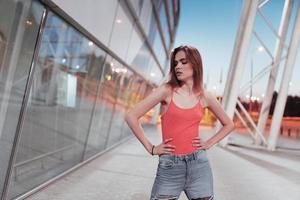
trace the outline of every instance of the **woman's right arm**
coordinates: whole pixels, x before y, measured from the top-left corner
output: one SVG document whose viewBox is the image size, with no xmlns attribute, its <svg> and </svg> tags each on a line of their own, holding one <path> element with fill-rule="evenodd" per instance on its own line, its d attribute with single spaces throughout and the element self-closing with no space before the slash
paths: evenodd
<svg viewBox="0 0 300 200">
<path fill-rule="evenodd" d="M 149 110 L 166 98 L 168 96 L 168 92 L 169 90 L 167 84 L 163 84 L 157 88 L 152 92 L 144 99 L 138 103 L 132 108 L 126 112 L 125 116 L 125 120 L 130 128 L 134 134 L 143 145 L 148 152 L 151 153 L 152 147 L 153 146 L 149 140 L 147 139 L 141 126 L 139 122 L 139 118 L 146 114 Z"/>
</svg>

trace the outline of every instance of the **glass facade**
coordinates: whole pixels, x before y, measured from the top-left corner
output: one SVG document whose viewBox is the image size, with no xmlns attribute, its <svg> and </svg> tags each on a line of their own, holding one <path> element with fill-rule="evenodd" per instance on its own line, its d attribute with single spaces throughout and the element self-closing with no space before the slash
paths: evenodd
<svg viewBox="0 0 300 200">
<path fill-rule="evenodd" d="M 28 80 L 36 42 L 43 12 L 43 7 L 36 3 L 29 1 L 20 2 L 22 1 L 0 0 L 0 14 L 1 12 L 0 23 L 1 46 L 0 53 L 0 107 L 0 161 L 0 197 L 7 188 L 7 179 L 12 167 L 12 154 L 16 147 L 15 142 L 17 135 L 17 129 L 21 114 L 24 94 L 26 88 L 26 84 Z"/>
<path fill-rule="evenodd" d="M 124 1 L 108 0 L 93 2 L 87 1 L 84 6 L 77 0 L 72 1 L 55 0 L 47 2 L 35 0 L 18 1 L 0 0 L 0 116 L 0 195 L 2 199 L 13 199 L 21 196 L 48 181 L 54 180 L 60 174 L 109 148 L 130 136 L 131 132 L 124 120 L 124 113 L 148 95 L 162 80 L 167 73 L 166 69 L 168 50 L 164 48 L 163 42 L 170 46 L 170 34 L 167 27 L 163 27 L 163 35 L 158 31 L 160 26 L 168 26 L 162 20 L 168 20 L 163 9 L 156 9 L 165 6 L 163 1 L 139 0 L 128 0 Z M 142 124 L 149 123 L 155 110 L 150 110 L 141 120 Z M 167 6 L 171 12 L 173 4 L 170 0 Z M 175 24 L 173 14 L 170 20 Z M 159 15 L 160 19 L 155 17 L 155 13 Z M 55 9 L 54 3 L 60 9 Z"/>
</svg>

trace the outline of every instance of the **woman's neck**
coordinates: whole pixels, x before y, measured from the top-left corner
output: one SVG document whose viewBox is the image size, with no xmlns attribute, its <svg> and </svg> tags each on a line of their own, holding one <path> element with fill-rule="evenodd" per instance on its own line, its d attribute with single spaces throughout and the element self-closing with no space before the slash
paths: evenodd
<svg viewBox="0 0 300 200">
<path fill-rule="evenodd" d="M 190 84 L 185 83 L 185 84 L 181 86 L 181 89 L 184 93 L 185 94 L 188 96 L 194 95 L 193 94 L 193 86 L 194 85 Z"/>
</svg>

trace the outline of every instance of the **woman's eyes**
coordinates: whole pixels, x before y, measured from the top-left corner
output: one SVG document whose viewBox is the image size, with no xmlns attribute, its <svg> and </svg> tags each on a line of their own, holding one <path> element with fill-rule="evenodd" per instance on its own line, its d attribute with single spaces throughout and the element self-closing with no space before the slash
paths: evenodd
<svg viewBox="0 0 300 200">
<path fill-rule="evenodd" d="M 185 64 L 189 63 L 185 60 L 180 62 L 183 64 Z M 178 62 L 174 62 L 175 66 L 177 66 Z"/>
</svg>

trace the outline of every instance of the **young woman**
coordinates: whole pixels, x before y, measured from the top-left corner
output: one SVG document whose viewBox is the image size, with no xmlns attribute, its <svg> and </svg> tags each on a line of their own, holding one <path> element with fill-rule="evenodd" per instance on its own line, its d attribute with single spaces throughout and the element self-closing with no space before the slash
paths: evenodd
<svg viewBox="0 0 300 200">
<path fill-rule="evenodd" d="M 217 143 L 234 129 L 234 124 L 224 111 L 219 103 L 214 96 L 203 88 L 203 77 L 202 60 L 200 54 L 196 48 L 187 45 L 175 48 L 171 54 L 170 71 L 170 80 L 159 87 L 125 114 L 125 119 L 132 131 L 148 152 L 154 155 L 159 155 L 159 161 L 155 180 L 152 189 L 151 196 L 151 200 L 175 200 L 179 198 L 181 192 L 184 191 L 189 200 L 211 200 L 214 198 L 213 185 L 213 177 L 209 161 L 205 151 Z M 139 124 L 138 119 L 145 114 L 158 103 L 161 103 L 162 113 L 161 117 L 162 135 L 163 142 L 158 145 L 153 145 L 144 134 L 143 130 Z M 198 129 L 203 113 L 205 107 L 209 108 L 221 122 L 223 126 L 216 134 L 206 141 L 200 139 Z"/>
</svg>

